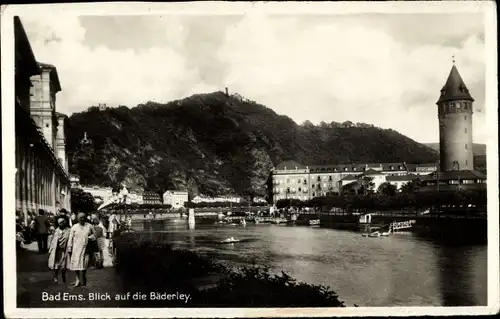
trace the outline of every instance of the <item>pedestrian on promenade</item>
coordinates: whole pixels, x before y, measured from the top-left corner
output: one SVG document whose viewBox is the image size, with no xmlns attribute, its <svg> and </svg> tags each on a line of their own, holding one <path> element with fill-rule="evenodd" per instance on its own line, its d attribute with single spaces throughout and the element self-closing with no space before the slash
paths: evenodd
<svg viewBox="0 0 500 319">
<path fill-rule="evenodd" d="M 70 220 L 70 227 L 71 227 L 76 224 L 78 223 L 77 217 L 75 213 L 71 213 Z"/>
<path fill-rule="evenodd" d="M 55 230 L 50 243 L 49 248 L 49 253 L 48 264 L 49 268 L 53 271 L 53 279 L 54 283 L 58 283 L 58 274 L 60 269 L 63 283 L 67 282 L 66 281 L 66 271 L 69 261 L 67 250 L 68 242 L 70 233 L 70 229 L 68 223 L 68 219 L 63 217 L 59 217 L 57 221 L 58 226 Z"/>
<path fill-rule="evenodd" d="M 86 272 L 89 266 L 89 256 L 88 245 L 90 241 L 95 241 L 95 231 L 93 226 L 85 220 L 87 220 L 85 213 L 79 213 L 77 218 L 79 222 L 72 226 L 70 233 L 68 244 L 68 251 L 71 255 L 70 260 L 70 269 L 76 272 L 76 277 L 75 287 L 82 286 L 86 286 L 87 281 L 86 276 Z"/>
<path fill-rule="evenodd" d="M 48 243 L 48 238 L 50 225 L 50 221 L 49 219 L 45 214 L 44 210 L 40 208 L 39 213 L 39 215 L 35 217 L 34 221 L 35 231 L 37 239 L 38 247 L 40 253 L 46 253 L 48 249 L 47 245 Z"/>
<path fill-rule="evenodd" d="M 95 231 L 95 235 L 97 243 L 97 248 L 94 257 L 95 263 L 95 267 L 98 268 L 103 268 L 104 257 L 105 241 L 105 228 L 104 226 L 97 216 L 95 216 L 93 220 L 93 223 Z"/>
<path fill-rule="evenodd" d="M 110 216 L 109 219 L 108 234 L 108 238 L 111 239 L 112 239 L 113 233 L 117 230 L 120 223 L 114 211 L 113 211 Z"/>
</svg>

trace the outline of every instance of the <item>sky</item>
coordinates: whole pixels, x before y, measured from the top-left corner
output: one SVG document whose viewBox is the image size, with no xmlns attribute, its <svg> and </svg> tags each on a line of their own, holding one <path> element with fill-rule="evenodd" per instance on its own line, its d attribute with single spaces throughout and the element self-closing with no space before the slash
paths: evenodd
<svg viewBox="0 0 500 319">
<path fill-rule="evenodd" d="M 475 143 L 486 143 L 485 115 L 485 52 L 483 15 L 474 13 L 434 14 L 269 15 L 262 14 L 202 15 L 79 16 L 55 13 L 52 15 L 20 16 L 38 61 L 56 65 L 63 90 L 57 94 L 57 111 L 68 114 L 85 110 L 90 106 L 105 103 L 112 106 L 124 105 L 131 107 L 148 101 L 167 102 L 200 93 L 229 90 L 267 106 L 279 114 L 287 115 L 299 124 L 307 120 L 315 124 L 322 122 L 362 122 L 393 129 L 419 142 L 439 142 L 436 100 L 451 70 L 453 54 L 458 69 L 475 101 L 473 129 Z"/>
</svg>

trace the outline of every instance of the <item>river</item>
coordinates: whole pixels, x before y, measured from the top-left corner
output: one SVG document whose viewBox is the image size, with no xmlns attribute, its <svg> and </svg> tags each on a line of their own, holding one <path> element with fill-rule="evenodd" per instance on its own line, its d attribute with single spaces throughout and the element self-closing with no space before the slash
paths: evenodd
<svg viewBox="0 0 500 319">
<path fill-rule="evenodd" d="M 167 220 L 134 220 L 132 226 L 135 230 L 149 232 L 153 236 L 167 237 L 174 247 L 190 249 L 231 265 L 249 265 L 253 263 L 269 266 L 275 272 L 283 271 L 300 281 L 328 286 L 339 295 L 339 299 L 345 302 L 347 306 L 444 306 L 487 306 L 487 245 L 444 245 L 408 232 L 394 234 L 388 237 L 374 238 L 363 237 L 360 233 L 344 230 L 303 226 L 257 225 L 249 224 L 245 227 L 214 224 L 214 220 L 198 219 L 195 229 L 189 229 L 185 219 L 171 219 Z M 217 242 L 229 237 L 234 237 L 243 241 L 233 244 L 221 244 Z"/>
</svg>

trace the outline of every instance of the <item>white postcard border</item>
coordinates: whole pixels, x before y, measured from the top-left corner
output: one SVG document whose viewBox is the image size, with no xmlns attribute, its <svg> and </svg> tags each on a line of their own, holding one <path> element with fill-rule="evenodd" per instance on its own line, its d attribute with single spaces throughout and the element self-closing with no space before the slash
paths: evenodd
<svg viewBox="0 0 500 319">
<path fill-rule="evenodd" d="M 6 317 L 50 318 L 79 317 L 123 318 L 136 317 L 238 317 L 353 316 L 367 316 L 465 315 L 498 313 L 500 300 L 499 257 L 498 146 L 497 53 L 497 27 L 495 3 L 491 1 L 366 2 L 316 2 L 312 3 L 298 2 L 245 2 L 215 2 L 179 3 L 97 3 L 22 5 L 14 5 L 2 6 L 1 69 L 2 83 L 3 201 L 4 223 L 3 235 L 4 243 L 4 307 Z M 278 14 L 282 15 L 301 14 L 325 15 L 329 14 L 382 13 L 438 13 L 483 12 L 485 16 L 486 95 L 485 100 L 486 112 L 491 115 L 486 119 L 490 134 L 487 142 L 488 192 L 488 306 L 482 307 L 372 307 L 346 308 L 171 308 L 167 309 L 105 308 L 36 308 L 26 309 L 16 308 L 16 290 L 15 233 L 13 225 L 13 213 L 15 209 L 15 186 L 14 135 L 13 107 L 14 103 L 14 66 L 13 15 L 38 15 L 51 10 L 62 11 L 66 14 L 83 15 L 92 15 L 197 14 Z"/>
</svg>

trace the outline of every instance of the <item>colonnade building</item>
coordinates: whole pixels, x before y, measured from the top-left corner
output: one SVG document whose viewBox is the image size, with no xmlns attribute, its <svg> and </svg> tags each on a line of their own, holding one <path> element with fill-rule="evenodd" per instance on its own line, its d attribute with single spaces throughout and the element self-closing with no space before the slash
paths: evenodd
<svg viewBox="0 0 500 319">
<path fill-rule="evenodd" d="M 27 212 L 36 212 L 40 209 L 54 213 L 63 208 L 70 211 L 70 183 L 68 175 L 68 167 L 65 142 L 64 122 L 67 116 L 56 112 L 56 95 L 61 89 L 57 71 L 55 67 L 51 65 L 37 62 L 25 31 L 19 17 L 14 17 L 15 45 L 15 153 L 16 175 L 16 210 L 24 213 L 25 221 L 27 221 Z"/>
</svg>

